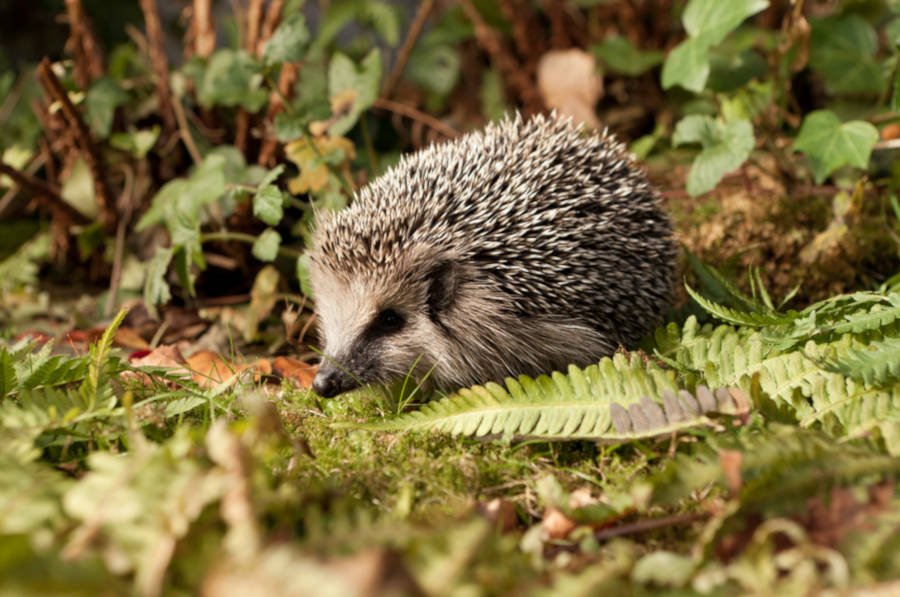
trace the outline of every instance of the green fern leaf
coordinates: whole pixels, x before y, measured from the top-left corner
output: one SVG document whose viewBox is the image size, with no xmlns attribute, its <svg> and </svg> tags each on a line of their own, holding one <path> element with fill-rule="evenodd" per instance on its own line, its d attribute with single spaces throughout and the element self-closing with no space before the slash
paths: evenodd
<svg viewBox="0 0 900 597">
<path fill-rule="evenodd" d="M 705 310 L 721 320 L 731 324 L 755 327 L 761 327 L 785 325 L 793 322 L 796 316 L 788 315 L 783 315 L 773 312 L 739 311 L 711 301 L 701 296 L 685 283 L 685 288 L 692 298 Z"/>
<path fill-rule="evenodd" d="M 889 338 L 881 342 L 874 342 L 863 348 L 848 347 L 841 353 L 825 361 L 824 367 L 830 371 L 841 374 L 874 386 L 885 386 L 900 382 L 900 338 Z"/>
<path fill-rule="evenodd" d="M 675 394 L 676 387 L 671 375 L 652 363 L 646 364 L 640 356 L 617 354 L 583 370 L 572 366 L 566 375 L 558 372 L 533 379 L 526 376 L 506 380 L 506 387 L 493 383 L 461 389 L 457 394 L 423 406 L 420 410 L 384 421 L 366 423 L 362 427 L 370 430 L 437 431 L 450 434 L 479 437 L 496 436 L 558 440 L 588 439 L 608 443 L 658 436 L 712 422 L 705 416 L 712 411 L 731 413 L 748 407 L 746 398 L 721 389 L 714 393 L 702 386 L 698 388 L 696 396 L 684 391 Z M 662 395 L 661 403 L 647 397 Z"/>
<path fill-rule="evenodd" d="M 4 348 L 0 348 L 0 401 L 10 394 L 17 385 L 17 378 L 15 370 L 12 364 L 11 356 L 8 350 Z"/>
</svg>

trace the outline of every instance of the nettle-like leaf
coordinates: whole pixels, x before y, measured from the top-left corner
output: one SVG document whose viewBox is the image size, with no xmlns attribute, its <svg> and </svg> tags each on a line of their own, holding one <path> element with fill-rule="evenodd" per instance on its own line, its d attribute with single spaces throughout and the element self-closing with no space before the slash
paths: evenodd
<svg viewBox="0 0 900 597">
<path fill-rule="evenodd" d="M 704 415 L 713 411 L 731 413 L 746 409 L 746 400 L 740 395 L 738 404 L 728 391 L 714 394 L 704 387 L 698 387 L 696 396 L 684 391 L 675 394 L 677 387 L 671 375 L 652 363 L 647 363 L 638 355 L 625 356 L 618 354 L 583 369 L 571 365 L 566 374 L 556 372 L 533 379 L 527 376 L 506 379 L 505 387 L 494 383 L 462 389 L 454 395 L 426 405 L 420 410 L 385 421 L 367 423 L 363 428 L 383 430 L 435 430 L 450 434 L 480 437 L 495 436 L 557 440 L 586 439 L 608 443 L 660 436 L 710 423 Z M 661 403 L 649 397 L 661 397 Z"/>
<path fill-rule="evenodd" d="M 662 85 L 664 89 L 677 85 L 698 93 L 703 90 L 710 72 L 709 49 L 723 41 L 727 35 L 741 24 L 744 20 L 768 7 L 768 0 L 732 0 L 728 2 L 717 0 L 690 0 L 682 15 L 682 22 L 689 37 L 675 48 L 666 59 L 662 73 Z"/>
<path fill-rule="evenodd" d="M 673 144 L 677 146 L 687 143 L 700 143 L 703 148 L 700 154 L 695 158 L 688 176 L 686 188 L 688 193 L 693 196 L 699 195 L 713 189 L 725 174 L 740 167 L 748 157 L 755 144 L 751 122 L 744 120 L 737 120 L 724 122 L 705 115 L 692 115 L 684 118 L 677 124 L 673 137 Z"/>
<path fill-rule="evenodd" d="M 262 87 L 263 77 L 258 63 L 244 50 L 235 50 L 224 48 L 216 51 L 211 57 L 198 87 L 198 99 L 203 106 L 210 107 L 217 105 L 228 106 L 242 106 L 251 112 L 258 112 L 268 99 L 269 92 Z"/>
<path fill-rule="evenodd" d="M 837 115 L 828 110 L 817 110 L 806 115 L 795 143 L 795 150 L 805 153 L 808 157 L 817 183 L 821 183 L 836 169 L 845 165 L 851 165 L 860 168 L 866 168 L 873 148 L 879 137 L 877 129 L 870 123 L 862 121 L 841 122 Z"/>
<path fill-rule="evenodd" d="M 274 260 L 277 255 L 282 240 L 280 234 L 272 228 L 268 228 L 258 236 L 252 247 L 252 255 L 261 261 L 269 262 Z"/>
<path fill-rule="evenodd" d="M 310 39 L 310 35 L 303 14 L 298 12 L 290 16 L 281 23 L 266 43 L 263 58 L 263 63 L 268 66 L 274 65 L 285 62 L 297 62 L 302 59 Z"/>
<path fill-rule="evenodd" d="M 346 113 L 329 127 L 329 135 L 335 137 L 343 135 L 355 125 L 361 113 L 372 105 L 377 97 L 381 80 L 382 69 L 380 52 L 374 48 L 361 62 L 358 68 L 350 58 L 337 51 L 332 57 L 328 73 L 329 91 L 332 101 L 341 94 L 347 94 L 340 109 Z"/>
</svg>

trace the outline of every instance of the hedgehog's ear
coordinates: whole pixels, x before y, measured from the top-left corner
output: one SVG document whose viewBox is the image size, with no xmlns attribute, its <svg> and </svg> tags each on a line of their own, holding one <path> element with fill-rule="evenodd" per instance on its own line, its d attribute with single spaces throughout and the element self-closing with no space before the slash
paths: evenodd
<svg viewBox="0 0 900 597">
<path fill-rule="evenodd" d="M 427 276 L 427 280 L 429 285 L 428 290 L 427 302 L 430 316 L 434 319 L 437 315 L 450 307 L 455 301 L 460 281 L 459 268 L 454 262 L 446 260 L 439 262 L 431 267 Z"/>
</svg>

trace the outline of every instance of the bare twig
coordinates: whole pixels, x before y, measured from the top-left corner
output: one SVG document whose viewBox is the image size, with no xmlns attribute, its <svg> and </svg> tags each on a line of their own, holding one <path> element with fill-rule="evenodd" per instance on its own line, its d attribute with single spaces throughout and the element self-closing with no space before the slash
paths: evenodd
<svg viewBox="0 0 900 597">
<path fill-rule="evenodd" d="M 529 78 L 526 72 L 506 48 L 502 44 L 499 34 L 487 24 L 471 0 L 459 0 L 462 10 L 475 27 L 475 36 L 478 43 L 491 59 L 503 75 L 505 79 L 516 92 L 524 106 L 524 111 L 529 114 L 539 112 L 544 109 L 543 102 L 533 80 Z"/>
<path fill-rule="evenodd" d="M 429 15 L 433 5 L 433 0 L 423 0 L 420 4 L 415 16 L 410 26 L 406 37 L 401 47 L 398 52 L 396 61 L 389 77 L 381 92 L 380 97 L 389 99 L 393 93 L 402 76 L 405 67 L 411 53 Z"/>
<path fill-rule="evenodd" d="M 245 47 L 251 55 L 255 54 L 260 34 L 260 27 L 263 17 L 264 0 L 250 0 L 247 12 L 247 26 Z"/>
<path fill-rule="evenodd" d="M 601 541 L 615 537 L 645 532 L 661 528 L 692 523 L 693 522 L 706 519 L 711 516 L 709 512 L 697 512 L 693 513 L 674 515 L 653 519 L 639 521 L 634 523 L 621 525 L 614 527 L 601 530 L 593 534 L 596 540 Z"/>
<path fill-rule="evenodd" d="M 511 25 L 513 39 L 517 52 L 524 63 L 525 68 L 529 75 L 533 77 L 540 57 L 546 50 L 546 46 L 543 37 L 537 29 L 534 19 L 533 9 L 526 3 L 521 0 L 500 0 L 498 4 L 504 17 Z"/>
<path fill-rule="evenodd" d="M 103 162 L 98 149 L 91 139 L 90 133 L 80 114 L 70 100 L 66 91 L 59 80 L 53 72 L 49 59 L 45 57 L 38 67 L 38 79 L 47 95 L 53 100 L 58 102 L 78 145 L 82 156 L 87 164 L 93 178 L 100 219 L 108 233 L 113 232 L 116 226 L 117 215 L 110 199 L 110 195 L 105 177 Z"/>
<path fill-rule="evenodd" d="M 192 137 L 184 110 L 183 106 L 178 98 L 174 98 L 173 105 L 176 118 L 179 128 L 180 136 L 193 160 L 197 165 L 202 161 L 202 157 Z"/>
<path fill-rule="evenodd" d="M 194 53 L 202 58 L 209 58 L 215 47 L 215 29 L 211 4 L 211 0 L 193 0 L 193 13 L 192 26 L 194 34 Z"/>
<path fill-rule="evenodd" d="M 128 224 L 131 220 L 134 204 L 133 196 L 134 186 L 134 174 L 131 167 L 126 164 L 123 168 L 125 176 L 125 181 L 122 195 L 119 200 L 119 204 L 124 214 L 119 220 L 116 232 L 114 253 L 110 279 L 110 288 L 104 310 L 105 317 L 111 316 L 115 305 L 115 301 L 121 279 L 121 267 L 124 254 L 125 236 Z"/>
<path fill-rule="evenodd" d="M 85 224 L 91 222 L 88 218 L 62 199 L 59 189 L 42 180 L 18 170 L 0 161 L 0 174 L 6 175 L 21 187 L 31 190 L 39 200 L 52 210 L 58 211 L 63 213 L 78 223 Z"/>
<path fill-rule="evenodd" d="M 453 128 L 439 120 L 410 106 L 391 100 L 380 98 L 373 103 L 373 107 L 385 110 L 405 116 L 413 120 L 424 124 L 448 138 L 453 138 L 458 137 L 460 133 Z"/>
<path fill-rule="evenodd" d="M 281 22 L 284 5 L 284 0 L 273 0 L 267 9 L 260 36 L 256 46 L 255 52 L 258 57 L 262 56 L 266 42 L 270 39 L 275 30 Z"/>
<path fill-rule="evenodd" d="M 155 75 L 160 112 L 167 131 L 173 131 L 176 125 L 174 111 L 172 106 L 171 91 L 169 84 L 169 67 L 163 44 L 163 35 L 156 0 L 140 0 L 140 5 L 143 12 L 147 31 L 147 37 L 151 62 Z"/>
<path fill-rule="evenodd" d="M 269 106 L 265 120 L 266 123 L 273 123 L 276 115 L 284 110 L 284 98 L 290 98 L 292 89 L 299 70 L 298 64 L 286 63 L 282 67 L 277 85 L 278 89 L 270 94 Z M 261 165 L 267 166 L 274 157 L 278 142 L 273 130 L 265 135 L 257 162 Z"/>
<path fill-rule="evenodd" d="M 83 89 L 88 88 L 92 81 L 102 76 L 105 70 L 104 59 L 80 0 L 65 0 L 71 35 L 71 50 L 74 57 L 74 66 L 76 83 Z"/>
<path fill-rule="evenodd" d="M 542 3 L 546 13 L 550 20 L 551 26 L 551 44 L 554 49 L 562 49 L 570 47 L 571 43 L 566 30 L 565 15 L 564 8 L 560 0 L 543 0 Z"/>
</svg>

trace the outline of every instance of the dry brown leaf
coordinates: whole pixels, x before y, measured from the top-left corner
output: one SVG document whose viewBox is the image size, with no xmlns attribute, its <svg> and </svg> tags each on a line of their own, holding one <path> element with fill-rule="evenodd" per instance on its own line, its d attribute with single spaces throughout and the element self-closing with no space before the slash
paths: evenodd
<svg viewBox="0 0 900 597">
<path fill-rule="evenodd" d="M 134 330 L 127 327 L 119 327 L 114 334 L 114 341 L 115 345 L 138 350 L 148 350 L 151 348 L 149 343 Z"/>
<path fill-rule="evenodd" d="M 574 48 L 566 50 L 553 50 L 543 55 L 538 63 L 537 72 L 538 89 L 547 107 L 557 110 L 561 116 L 571 116 L 574 120 L 595 129 L 600 127 L 594 109 L 603 92 L 602 76 L 597 72 L 595 59 L 593 55 L 583 50 Z"/>
<path fill-rule="evenodd" d="M 146 355 L 131 361 L 131 365 L 137 367 L 165 367 L 170 369 L 169 373 L 179 375 L 190 376 L 191 374 L 187 367 L 188 362 L 177 347 L 173 345 L 164 345 L 158 347 Z M 145 385 L 149 385 L 152 380 L 149 375 L 140 372 L 130 371 L 126 371 L 121 374 L 122 379 L 138 379 Z M 174 382 L 167 382 L 167 385 L 174 386 Z"/>
<path fill-rule="evenodd" d="M 272 364 L 272 370 L 275 374 L 285 378 L 294 380 L 302 387 L 311 387 L 318 367 L 290 357 L 278 356 L 273 359 Z"/>
<path fill-rule="evenodd" d="M 327 183 L 329 171 L 327 165 L 317 158 L 336 150 L 344 150 L 345 160 L 338 168 L 347 170 L 347 162 L 355 157 L 355 146 L 351 141 L 343 137 L 318 137 L 311 141 L 309 136 L 285 145 L 286 157 L 296 164 L 300 170 L 300 175 L 288 181 L 289 191 L 294 194 L 300 194 L 323 189 Z"/>
<path fill-rule="evenodd" d="M 549 506 L 546 510 L 541 524 L 546 537 L 552 539 L 564 539 L 575 528 L 576 524 L 564 514 L 553 506 Z"/>
<path fill-rule="evenodd" d="M 742 480 L 741 467 L 743 458 L 743 454 L 739 451 L 735 450 L 723 450 L 718 453 L 720 463 L 725 476 L 728 481 L 730 490 L 732 495 L 736 495 L 740 490 L 742 486 Z"/>
</svg>

